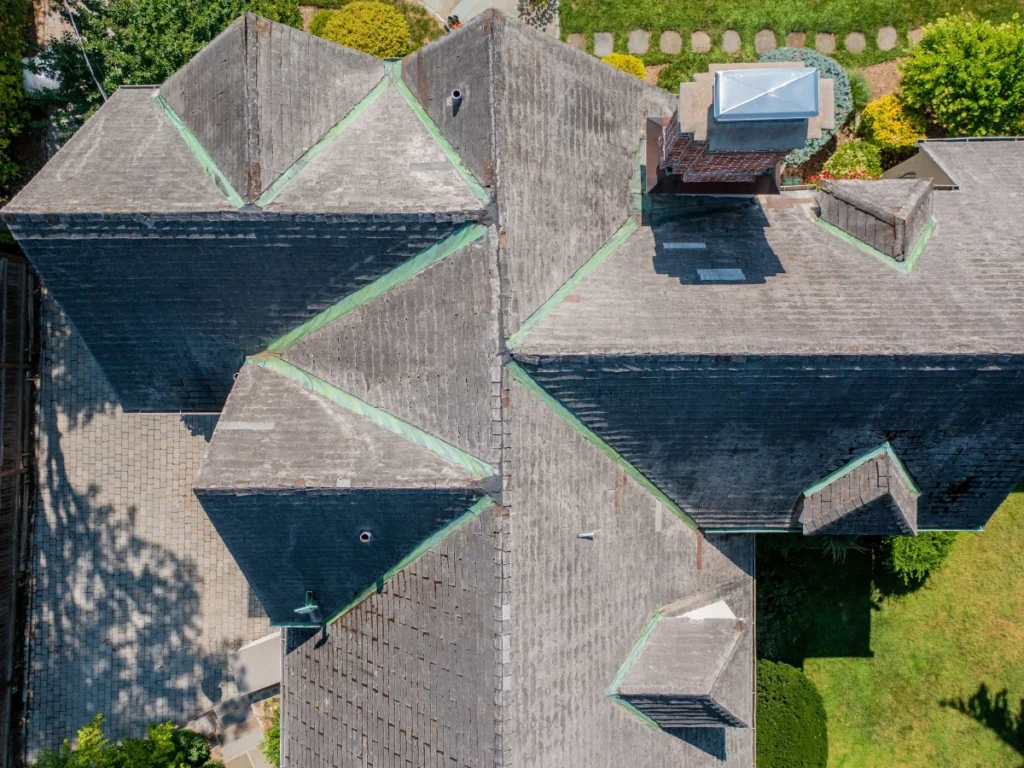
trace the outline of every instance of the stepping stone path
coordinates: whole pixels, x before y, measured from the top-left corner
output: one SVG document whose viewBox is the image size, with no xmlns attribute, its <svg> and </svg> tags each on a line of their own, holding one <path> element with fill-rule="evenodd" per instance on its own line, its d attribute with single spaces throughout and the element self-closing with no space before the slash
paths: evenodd
<svg viewBox="0 0 1024 768">
<path fill-rule="evenodd" d="M 628 39 L 628 50 L 630 54 L 643 54 L 647 52 L 649 47 L 650 32 L 642 30 L 634 30 L 630 32 Z"/>
<path fill-rule="evenodd" d="M 846 50 L 852 53 L 860 53 L 866 48 L 866 39 L 863 33 L 859 32 L 850 32 L 846 37 L 844 43 Z"/>
<path fill-rule="evenodd" d="M 711 40 L 709 35 L 705 32 L 701 31 L 691 33 L 691 51 L 699 53 L 705 53 L 710 51 L 711 47 Z"/>
<path fill-rule="evenodd" d="M 722 49 L 728 53 L 738 53 L 741 49 L 741 39 L 739 33 L 734 30 L 727 30 L 723 32 L 722 39 Z"/>
<path fill-rule="evenodd" d="M 777 41 L 774 31 L 769 29 L 765 29 L 758 32 L 755 38 L 755 49 L 757 53 L 762 54 L 767 53 L 773 50 L 777 47 Z"/>
<path fill-rule="evenodd" d="M 579 33 L 572 33 L 567 36 L 567 42 L 570 46 L 579 50 L 586 51 L 586 39 L 584 35 Z"/>
<path fill-rule="evenodd" d="M 594 33 L 594 55 L 600 58 L 605 58 L 613 52 L 614 46 L 614 37 L 611 33 L 601 32 Z"/>
<path fill-rule="evenodd" d="M 805 47 L 806 41 L 806 33 L 802 32 L 793 32 L 786 35 L 786 43 L 787 47 L 800 48 Z"/>
<path fill-rule="evenodd" d="M 896 47 L 898 40 L 898 34 L 896 29 L 891 26 L 886 26 L 878 29 L 877 40 L 878 49 L 885 51 L 889 51 Z"/>
<path fill-rule="evenodd" d="M 829 54 L 835 51 L 836 42 L 835 35 L 831 33 L 817 33 L 815 37 L 815 47 L 818 52 L 825 54 Z"/>
<path fill-rule="evenodd" d="M 677 54 L 681 52 L 682 40 L 680 34 L 674 31 L 665 31 L 660 35 L 659 45 L 661 52 L 669 54 Z"/>
<path fill-rule="evenodd" d="M 923 28 L 916 28 L 908 31 L 908 43 L 910 47 L 920 43 L 923 36 Z"/>
</svg>

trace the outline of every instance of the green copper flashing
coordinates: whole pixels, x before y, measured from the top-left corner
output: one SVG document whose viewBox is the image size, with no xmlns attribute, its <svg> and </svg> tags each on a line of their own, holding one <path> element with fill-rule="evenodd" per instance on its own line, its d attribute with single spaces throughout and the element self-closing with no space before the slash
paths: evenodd
<svg viewBox="0 0 1024 768">
<path fill-rule="evenodd" d="M 401 59 L 385 59 L 385 68 L 395 86 L 413 112 L 418 118 L 473 193 L 482 203 L 487 204 L 491 199 L 487 190 L 478 182 L 449 141 L 442 133 L 437 125 L 426 112 L 404 82 L 401 75 Z"/>
<path fill-rule="evenodd" d="M 802 527 L 780 527 L 776 528 L 760 527 L 737 527 L 733 528 L 725 527 L 709 527 L 702 530 L 705 535 L 722 534 L 802 534 Z"/>
<path fill-rule="evenodd" d="M 544 321 L 573 291 L 585 278 L 591 274 L 611 255 L 640 227 L 635 218 L 629 217 L 620 227 L 558 290 L 522 323 L 517 331 L 507 340 L 507 347 L 511 350 L 520 346 L 528 334 Z"/>
<path fill-rule="evenodd" d="M 327 627 L 341 618 L 373 594 L 381 591 L 385 583 L 429 551 L 465 525 L 494 503 L 492 497 L 484 496 L 462 514 L 432 534 L 401 560 L 363 590 L 347 605 L 333 614 L 324 623 Z"/>
<path fill-rule="evenodd" d="M 267 346 L 266 352 L 279 353 L 316 331 L 414 276 L 423 270 L 453 254 L 465 246 L 482 238 L 488 229 L 479 223 L 464 226 L 366 286 L 341 300 L 291 331 L 274 340 Z"/>
<path fill-rule="evenodd" d="M 902 274 L 909 274 L 913 269 L 918 259 L 923 252 L 936 226 L 936 220 L 932 217 L 922 231 L 910 252 L 904 261 L 900 262 L 846 232 L 819 218 L 815 221 L 818 226 L 840 239 L 871 255 Z"/>
<path fill-rule="evenodd" d="M 515 361 L 510 361 L 506 366 L 512 376 L 551 409 L 565 422 L 608 457 L 618 464 L 623 470 L 691 529 L 698 530 L 699 526 L 692 518 L 613 448 L 583 423 L 540 385 Z"/>
<path fill-rule="evenodd" d="M 628 671 L 636 661 L 663 617 L 659 610 L 648 623 L 627 656 L 607 690 L 606 695 L 639 719 L 648 727 L 654 730 L 661 730 L 658 724 L 628 701 L 619 696 L 619 689 Z"/>
<path fill-rule="evenodd" d="M 365 96 L 337 123 L 331 128 L 311 147 L 293 163 L 260 196 L 256 201 L 256 205 L 262 207 L 271 203 L 299 173 L 371 105 L 381 96 L 388 86 L 389 78 L 385 75 L 371 91 Z"/>
<path fill-rule="evenodd" d="M 184 141 L 203 169 L 225 196 L 230 204 L 236 208 L 242 208 L 245 204 L 242 198 L 234 188 L 195 135 L 190 130 L 176 113 L 157 91 L 153 96 L 154 100 L 168 118 Z"/>
<path fill-rule="evenodd" d="M 803 497 L 810 497 L 816 494 L 842 477 L 852 472 L 866 463 L 886 453 L 891 462 L 915 497 L 920 496 L 921 492 L 919 487 L 913 479 L 906 468 L 887 440 L 881 445 L 857 457 L 803 491 Z"/>
<path fill-rule="evenodd" d="M 497 474 L 489 464 L 434 436 L 358 398 L 274 355 L 262 355 L 248 358 L 249 362 L 274 371 L 298 383 L 308 389 L 365 418 L 375 424 L 404 438 L 465 469 L 476 479 L 485 479 Z"/>
</svg>

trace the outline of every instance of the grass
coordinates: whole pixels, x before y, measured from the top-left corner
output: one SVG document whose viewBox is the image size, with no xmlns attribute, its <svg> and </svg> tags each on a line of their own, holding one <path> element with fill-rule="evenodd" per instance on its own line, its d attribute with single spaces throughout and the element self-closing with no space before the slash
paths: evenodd
<svg viewBox="0 0 1024 768">
<path fill-rule="evenodd" d="M 982 534 L 960 534 L 953 551 L 941 569 L 915 591 L 902 590 L 873 570 L 870 556 L 851 554 L 845 563 L 834 565 L 815 552 L 798 551 L 785 558 L 759 543 L 759 558 L 764 554 L 766 571 L 759 565 L 758 650 L 799 665 L 820 690 L 829 719 L 829 765 L 835 768 L 891 768 L 956 765 L 960 768 L 1019 768 L 1024 762 L 1024 514 L 1024 486 L 1004 503 Z M 806 582 L 813 584 L 796 610 L 793 594 Z M 784 583 L 771 585 L 773 572 Z"/>
<path fill-rule="evenodd" d="M 575 32 L 586 35 L 588 50 L 593 51 L 593 32 L 610 32 L 615 35 L 615 51 L 626 53 L 628 33 L 635 28 L 652 32 L 648 54 L 641 56 L 646 64 L 663 64 L 685 59 L 690 72 L 701 71 L 712 61 L 729 59 L 755 61 L 754 35 L 762 29 L 773 29 L 779 46 L 784 45 L 787 32 L 806 32 L 808 47 L 812 47 L 815 32 L 833 32 L 837 39 L 837 50 L 832 56 L 845 66 L 863 66 L 907 55 L 906 34 L 909 30 L 963 9 L 998 22 L 1010 20 L 1021 8 L 1019 0 L 907 0 L 901 3 L 890 0 L 686 0 L 564 0 L 560 5 L 560 26 L 562 39 Z M 684 53 L 676 56 L 661 53 L 658 42 L 661 31 L 672 30 L 682 33 Z M 742 54 L 734 58 L 720 50 L 721 34 L 725 29 L 736 29 L 744 42 Z M 878 50 L 875 37 L 879 27 L 892 25 L 898 30 L 900 43 L 891 51 Z M 690 32 L 702 29 L 710 34 L 714 46 L 710 54 L 689 53 Z M 867 46 L 862 53 L 852 54 L 843 49 L 845 35 L 853 30 L 865 33 Z"/>
</svg>

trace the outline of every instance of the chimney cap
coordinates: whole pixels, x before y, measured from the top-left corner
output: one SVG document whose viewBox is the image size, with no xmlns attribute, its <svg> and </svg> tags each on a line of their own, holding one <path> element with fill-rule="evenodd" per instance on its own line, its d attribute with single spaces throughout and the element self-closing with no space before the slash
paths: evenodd
<svg viewBox="0 0 1024 768">
<path fill-rule="evenodd" d="M 777 67 L 730 69 L 716 71 L 714 87 L 714 118 L 723 122 L 744 121 L 788 121 L 815 118 L 819 112 L 819 73 L 815 68 L 800 66 L 781 68 Z"/>
</svg>

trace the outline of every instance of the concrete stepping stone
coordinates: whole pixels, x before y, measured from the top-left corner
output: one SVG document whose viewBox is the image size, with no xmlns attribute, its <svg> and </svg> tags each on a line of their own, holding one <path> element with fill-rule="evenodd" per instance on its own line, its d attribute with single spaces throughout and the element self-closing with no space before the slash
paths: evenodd
<svg viewBox="0 0 1024 768">
<path fill-rule="evenodd" d="M 836 42 L 835 34 L 829 33 L 822 33 L 818 32 L 815 37 L 815 47 L 818 52 L 825 54 L 829 54 L 835 52 Z"/>
<path fill-rule="evenodd" d="M 643 54 L 648 51 L 650 38 L 650 32 L 643 30 L 633 30 L 629 33 L 628 42 L 628 52 L 631 54 Z"/>
<path fill-rule="evenodd" d="M 762 54 L 767 53 L 773 50 L 777 47 L 777 42 L 775 32 L 769 29 L 763 29 L 756 34 L 755 39 L 755 49 L 757 53 Z"/>
<path fill-rule="evenodd" d="M 659 43 L 660 50 L 664 53 L 673 54 L 677 54 L 681 52 L 682 40 L 681 36 L 678 32 L 672 31 L 666 31 L 661 34 Z"/>
<path fill-rule="evenodd" d="M 850 32 L 845 38 L 844 43 L 846 50 L 852 53 L 859 53 L 863 52 L 866 46 L 866 39 L 864 34 L 860 32 Z"/>
<path fill-rule="evenodd" d="M 579 50 L 586 50 L 586 40 L 585 35 L 578 33 L 573 33 L 568 35 L 566 41 L 568 45 Z"/>
<path fill-rule="evenodd" d="M 614 37 L 612 33 L 602 32 L 598 32 L 594 34 L 594 55 L 600 58 L 605 58 L 613 52 L 614 48 Z"/>
<path fill-rule="evenodd" d="M 722 47 L 725 52 L 730 53 L 737 53 L 741 50 L 742 44 L 740 36 L 738 32 L 734 30 L 727 30 L 723 32 L 722 39 Z"/>
<path fill-rule="evenodd" d="M 711 47 L 711 41 L 710 37 L 706 32 L 700 31 L 696 31 L 691 34 L 691 51 L 699 53 L 705 53 L 710 51 Z"/>
<path fill-rule="evenodd" d="M 787 47 L 798 48 L 806 47 L 806 33 L 802 32 L 792 32 L 787 34 L 786 39 L 786 43 Z"/>
<path fill-rule="evenodd" d="M 898 40 L 898 32 L 893 26 L 884 26 L 878 30 L 877 39 L 877 44 L 879 49 L 885 51 L 891 50 L 896 47 Z"/>
<path fill-rule="evenodd" d="M 924 31 L 923 28 L 919 27 L 908 31 L 908 44 L 910 48 L 922 41 Z"/>
</svg>

